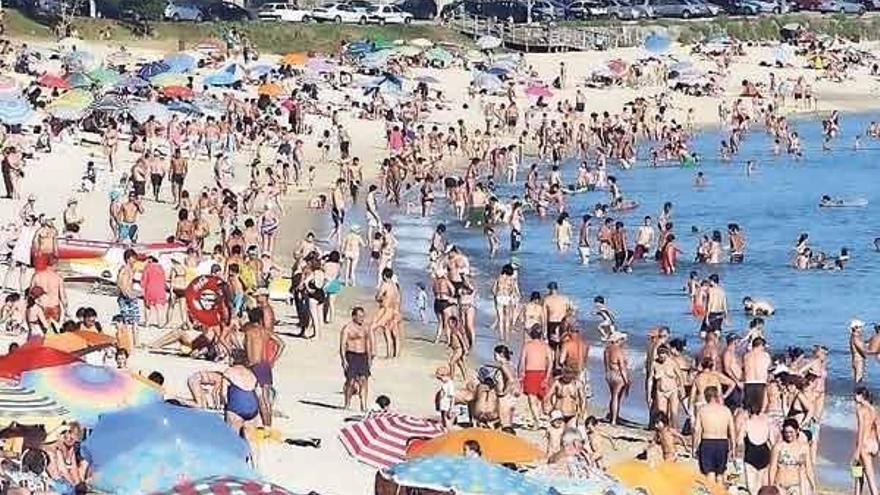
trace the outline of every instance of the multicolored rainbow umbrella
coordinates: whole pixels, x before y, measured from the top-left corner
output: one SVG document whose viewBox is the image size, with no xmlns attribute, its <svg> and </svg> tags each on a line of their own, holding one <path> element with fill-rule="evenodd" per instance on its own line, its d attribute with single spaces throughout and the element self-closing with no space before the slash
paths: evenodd
<svg viewBox="0 0 880 495">
<path fill-rule="evenodd" d="M 99 415 L 127 408 L 160 402 L 163 398 L 159 390 L 125 373 L 112 368 L 77 362 L 70 364 L 25 372 L 22 376 L 21 385 L 51 398 L 69 410 L 71 415 L 88 426 L 95 425 Z"/>
</svg>

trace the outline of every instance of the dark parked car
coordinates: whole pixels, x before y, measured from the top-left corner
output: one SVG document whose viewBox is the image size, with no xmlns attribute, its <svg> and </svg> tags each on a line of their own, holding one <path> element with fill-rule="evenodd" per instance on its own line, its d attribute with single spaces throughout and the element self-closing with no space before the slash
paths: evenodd
<svg viewBox="0 0 880 495">
<path fill-rule="evenodd" d="M 415 19 L 424 20 L 430 20 L 435 18 L 438 12 L 437 3 L 433 0 L 405 0 L 396 4 L 400 8 L 404 11 L 412 14 Z"/>
<path fill-rule="evenodd" d="M 463 14 L 486 18 L 493 18 L 504 21 L 511 20 L 515 23 L 526 23 L 528 18 L 528 6 L 524 1 L 516 0 L 459 0 L 446 5 L 441 10 L 441 17 L 448 18 Z M 532 21 L 539 22 L 549 19 L 542 12 L 532 10 Z"/>
<path fill-rule="evenodd" d="M 220 1 L 210 4 L 203 8 L 203 14 L 204 18 L 213 21 L 246 21 L 255 19 L 255 16 L 249 11 L 235 4 Z"/>
</svg>

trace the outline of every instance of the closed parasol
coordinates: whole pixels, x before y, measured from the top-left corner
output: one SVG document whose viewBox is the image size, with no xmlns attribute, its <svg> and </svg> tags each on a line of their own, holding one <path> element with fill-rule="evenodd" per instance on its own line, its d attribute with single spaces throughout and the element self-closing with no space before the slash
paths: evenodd
<svg viewBox="0 0 880 495">
<path fill-rule="evenodd" d="M 470 441 L 476 441 L 481 447 L 483 457 L 491 462 L 522 464 L 532 463 L 542 458 L 543 454 L 540 450 L 522 438 L 495 430 L 480 428 L 468 428 L 460 430 L 453 431 L 437 437 L 414 448 L 408 452 L 408 458 L 417 458 L 436 455 L 460 455 L 463 451 L 464 443 Z"/>
<path fill-rule="evenodd" d="M 350 455 L 363 463 L 379 468 L 385 468 L 405 460 L 407 447 L 411 439 L 430 439 L 442 434 L 444 430 L 438 423 L 421 418 L 396 414 L 383 414 L 371 416 L 361 421 L 346 426 L 339 432 L 339 439 Z"/>
</svg>

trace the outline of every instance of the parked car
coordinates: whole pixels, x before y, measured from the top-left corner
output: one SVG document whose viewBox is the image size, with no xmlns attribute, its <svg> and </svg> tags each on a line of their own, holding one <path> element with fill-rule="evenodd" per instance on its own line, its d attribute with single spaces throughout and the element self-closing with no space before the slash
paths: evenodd
<svg viewBox="0 0 880 495">
<path fill-rule="evenodd" d="M 251 12 L 244 8 L 232 3 L 220 1 L 207 5 L 203 10 L 203 18 L 213 21 L 243 21 L 254 20 L 254 16 Z"/>
<path fill-rule="evenodd" d="M 652 17 L 652 13 L 643 5 L 635 5 L 629 0 L 605 0 L 605 5 L 608 10 L 608 16 L 617 20 L 631 20 L 644 19 Z"/>
<path fill-rule="evenodd" d="M 367 0 L 348 0 L 344 3 L 346 3 L 357 11 L 360 12 L 366 12 L 370 9 L 375 6 L 373 3 Z"/>
<path fill-rule="evenodd" d="M 555 19 L 564 15 L 564 9 L 559 11 L 554 4 L 548 0 L 536 0 L 532 2 L 532 14 L 534 18 L 537 12 L 537 16 L 546 19 Z"/>
<path fill-rule="evenodd" d="M 694 0 L 648 0 L 642 5 L 657 17 L 674 17 L 686 19 L 694 17 L 705 17 L 713 15 L 713 10 L 707 3 Z M 714 6 L 720 13 L 720 8 Z"/>
<path fill-rule="evenodd" d="M 788 4 L 783 1 L 769 0 L 730 0 L 728 3 L 714 2 L 719 5 L 732 14 L 741 15 L 780 14 L 787 13 L 790 9 Z"/>
<path fill-rule="evenodd" d="M 577 0 L 567 5 L 565 12 L 565 18 L 571 20 L 582 20 L 593 19 L 606 16 L 609 14 L 609 10 L 606 6 L 601 4 L 596 0 Z"/>
<path fill-rule="evenodd" d="M 311 21 L 311 12 L 307 10 L 299 8 L 297 4 L 293 3 L 265 3 L 260 9 L 257 14 L 258 19 L 263 20 L 270 20 L 288 22 L 307 22 Z"/>
<path fill-rule="evenodd" d="M 419 20 L 432 20 L 437 16 L 438 12 L 437 3 L 433 0 L 404 0 L 396 4 L 400 9 L 413 15 L 413 18 Z"/>
<path fill-rule="evenodd" d="M 373 7 L 366 12 L 368 16 L 367 21 L 381 25 L 390 24 L 411 24 L 414 15 L 404 11 L 395 5 L 380 5 Z"/>
<path fill-rule="evenodd" d="M 365 12 L 358 11 L 353 7 L 347 3 L 328 3 L 316 8 L 312 10 L 312 17 L 319 22 L 334 22 L 338 24 L 345 23 L 350 23 L 367 24 L 367 16 Z"/>
<path fill-rule="evenodd" d="M 177 22 L 182 21 L 188 21 L 201 22 L 203 18 L 202 10 L 197 5 L 191 4 L 168 2 L 163 13 L 165 19 Z"/>
<path fill-rule="evenodd" d="M 867 9 L 863 4 L 850 1 L 840 0 L 824 0 L 818 3 L 817 11 L 828 13 L 838 13 L 863 15 Z"/>
</svg>

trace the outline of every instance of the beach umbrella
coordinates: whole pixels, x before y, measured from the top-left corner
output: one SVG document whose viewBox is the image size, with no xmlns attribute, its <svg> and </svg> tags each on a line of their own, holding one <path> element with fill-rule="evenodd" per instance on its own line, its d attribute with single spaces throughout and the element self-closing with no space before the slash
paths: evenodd
<svg viewBox="0 0 880 495">
<path fill-rule="evenodd" d="M 198 110 L 198 112 L 205 115 L 218 117 L 225 114 L 227 109 L 224 103 L 214 98 L 206 97 L 197 97 L 193 102 L 194 107 Z"/>
<path fill-rule="evenodd" d="M 416 47 L 425 49 L 433 47 L 434 43 L 432 41 L 425 38 L 417 38 L 409 41 L 409 44 Z"/>
<path fill-rule="evenodd" d="M 434 61 L 446 64 L 450 63 L 453 59 L 453 55 L 447 50 L 443 48 L 439 47 L 435 47 L 428 50 L 425 54 L 426 59 L 430 61 Z"/>
<path fill-rule="evenodd" d="M 414 46 L 405 45 L 401 46 L 395 47 L 395 51 L 402 56 L 407 57 L 413 57 L 417 56 L 421 54 L 423 50 L 421 48 Z"/>
<path fill-rule="evenodd" d="M 0 377 L 18 379 L 23 372 L 44 368 L 58 366 L 73 363 L 81 360 L 79 357 L 72 354 L 54 349 L 38 344 L 27 344 L 22 346 L 18 349 L 6 355 L 0 356 Z"/>
<path fill-rule="evenodd" d="M 189 80 L 188 76 L 178 73 L 166 72 L 155 76 L 150 79 L 149 84 L 159 88 L 170 86 L 185 86 L 188 84 Z"/>
<path fill-rule="evenodd" d="M 435 456 L 412 460 L 394 465 L 387 469 L 386 474 L 399 486 L 432 490 L 444 493 L 450 492 L 463 495 L 544 495 L 552 493 L 549 486 L 539 481 L 529 479 L 515 471 L 496 464 L 492 464 L 481 458 L 441 456 Z"/>
<path fill-rule="evenodd" d="M 480 444 L 483 458 L 492 462 L 522 464 L 534 462 L 542 458 L 543 452 L 522 438 L 499 431 L 482 428 L 467 428 L 461 430 L 453 431 L 437 437 L 414 448 L 408 452 L 408 458 L 417 458 L 438 455 L 460 455 L 466 442 L 475 441 Z"/>
<path fill-rule="evenodd" d="M 283 65 L 304 65 L 309 59 L 308 55 L 304 52 L 290 52 L 282 57 L 280 63 Z"/>
<path fill-rule="evenodd" d="M 78 108 L 70 106 L 57 105 L 53 106 L 47 107 L 47 112 L 53 117 L 59 120 L 66 121 L 75 121 L 79 120 L 85 116 L 86 112 L 85 108 Z"/>
<path fill-rule="evenodd" d="M 168 55 L 162 60 L 169 68 L 168 72 L 179 73 L 189 72 L 196 67 L 197 62 L 194 56 L 184 52 L 180 52 Z"/>
<path fill-rule="evenodd" d="M 396 46 L 394 42 L 385 38 L 381 36 L 377 36 L 372 39 L 372 45 L 374 50 L 390 49 Z"/>
<path fill-rule="evenodd" d="M 494 36 L 488 35 L 484 35 L 477 40 L 476 45 L 482 50 L 489 50 L 497 48 L 501 46 L 502 40 Z"/>
<path fill-rule="evenodd" d="M 45 425 L 47 430 L 51 430 L 56 428 L 69 418 L 69 411 L 49 397 L 37 393 L 31 389 L 15 385 L 0 385 L 0 426 L 4 427 L 14 423 L 21 425 Z"/>
<path fill-rule="evenodd" d="M 88 73 L 88 76 L 91 80 L 100 85 L 111 85 L 117 83 L 123 77 L 118 72 L 104 67 L 100 67 Z"/>
<path fill-rule="evenodd" d="M 428 84 L 439 84 L 440 82 L 438 79 L 432 76 L 428 75 L 420 75 L 422 76 L 418 76 L 414 79 L 418 82 L 422 82 Z"/>
<path fill-rule="evenodd" d="M 275 69 L 275 66 L 267 64 L 257 64 L 259 65 L 254 65 L 247 68 L 248 75 L 252 78 L 259 78 L 269 74 Z"/>
<path fill-rule="evenodd" d="M 658 463 L 651 463 L 635 460 L 621 462 L 613 466 L 608 470 L 609 474 L 626 487 L 645 490 L 652 495 L 726 495 L 727 491 L 707 479 L 696 471 L 694 467 L 688 464 L 665 461 Z"/>
<path fill-rule="evenodd" d="M 213 86 L 228 86 L 242 80 L 246 74 L 246 70 L 240 65 L 232 62 L 216 72 L 205 77 L 203 81 L 205 84 Z"/>
<path fill-rule="evenodd" d="M 170 120 L 170 111 L 163 105 L 157 102 L 147 101 L 135 104 L 130 110 L 131 117 L 137 122 L 141 124 L 147 121 L 152 116 L 158 123 L 164 123 Z"/>
<path fill-rule="evenodd" d="M 173 100 L 168 102 L 165 106 L 169 111 L 181 113 L 188 115 L 192 115 L 201 114 L 200 110 L 193 103 L 186 101 L 177 100 Z"/>
<path fill-rule="evenodd" d="M 66 80 L 60 76 L 52 74 L 48 73 L 44 74 L 37 80 L 38 84 L 44 87 L 55 89 L 70 89 L 70 86 Z"/>
<path fill-rule="evenodd" d="M 89 426 L 94 425 L 100 415 L 118 410 L 162 401 L 161 392 L 126 373 L 107 367 L 78 362 L 54 367 L 28 371 L 22 374 L 21 384 L 49 397 L 68 409 L 73 417 Z"/>
<path fill-rule="evenodd" d="M 115 87 L 127 89 L 133 91 L 142 88 L 147 87 L 151 84 L 144 79 L 134 75 L 131 75 L 122 79 L 115 84 Z"/>
<path fill-rule="evenodd" d="M 163 95 L 170 98 L 184 99 L 188 99 L 194 96 L 193 90 L 185 86 L 166 86 L 161 90 Z"/>
<path fill-rule="evenodd" d="M 87 110 L 90 112 L 120 113 L 128 110 L 129 105 L 126 99 L 118 95 L 110 94 L 105 94 L 88 105 Z"/>
<path fill-rule="evenodd" d="M 363 41 L 358 41 L 349 44 L 346 49 L 347 53 L 353 55 L 358 56 L 373 51 L 373 47 L 370 43 Z"/>
<path fill-rule="evenodd" d="M 433 438 L 443 433 L 444 429 L 435 422 L 411 416 L 396 414 L 381 414 L 368 417 L 361 421 L 347 425 L 340 432 L 338 437 L 349 454 L 359 461 L 374 467 L 382 469 L 406 460 L 406 449 L 410 440 L 416 438 Z"/>
<path fill-rule="evenodd" d="M 0 98 L 14 97 L 20 95 L 20 88 L 18 82 L 14 79 L 10 77 L 6 76 L 0 76 Z"/>
<path fill-rule="evenodd" d="M 70 87 L 75 88 L 86 88 L 91 87 L 95 82 L 84 73 L 80 72 L 75 72 L 68 75 L 66 79 Z"/>
<path fill-rule="evenodd" d="M 312 58 L 306 63 L 306 67 L 312 71 L 318 73 L 326 73 L 333 72 L 336 68 L 335 64 L 327 59 L 323 58 Z"/>
<path fill-rule="evenodd" d="M 73 72 L 77 71 L 86 72 L 99 66 L 99 60 L 91 53 L 86 51 L 74 51 L 65 55 L 62 58 L 63 63 L 69 71 Z"/>
<path fill-rule="evenodd" d="M 470 49 L 465 53 L 465 57 L 472 62 L 477 62 L 485 60 L 486 57 L 485 54 L 478 50 Z"/>
<path fill-rule="evenodd" d="M 32 115 L 33 111 L 29 103 L 24 99 L 19 96 L 14 98 L 4 98 L 0 99 L 0 122 L 9 125 L 19 125 L 25 123 Z"/>
<path fill-rule="evenodd" d="M 485 71 L 486 73 L 500 77 L 506 77 L 510 71 L 503 67 L 490 67 Z"/>
<path fill-rule="evenodd" d="M 532 85 L 527 88 L 525 92 L 528 96 L 549 98 L 553 96 L 552 91 L 545 85 Z"/>
<path fill-rule="evenodd" d="M 643 48 L 648 52 L 657 55 L 663 54 L 668 51 L 671 45 L 671 40 L 668 33 L 655 31 L 646 36 L 643 42 Z"/>
<path fill-rule="evenodd" d="M 479 88 L 490 92 L 498 91 L 504 84 L 498 76 L 485 72 L 480 72 L 474 77 L 473 82 L 474 85 Z"/>
<path fill-rule="evenodd" d="M 69 353 L 82 355 L 108 346 L 115 345 L 116 339 L 106 334 L 90 331 L 77 330 L 68 332 L 58 333 L 48 333 L 44 339 L 43 344 L 44 346 L 57 349 Z"/>
<path fill-rule="evenodd" d="M 284 92 L 282 87 L 276 83 L 270 83 L 263 84 L 257 88 L 258 95 L 261 95 L 273 97 L 277 96 Z"/>
<path fill-rule="evenodd" d="M 93 486 L 101 491 L 120 495 L 152 493 L 170 490 L 182 483 L 190 483 L 214 476 L 234 476 L 248 479 L 257 477 L 246 461 L 249 451 L 247 443 L 214 412 L 157 402 L 102 415 L 82 445 L 83 454 L 93 472 Z"/>
<path fill-rule="evenodd" d="M 51 103 L 50 103 L 49 107 L 56 106 L 67 106 L 72 108 L 81 109 L 85 108 L 94 101 L 94 98 L 89 91 L 81 89 L 74 89 L 65 93 Z"/>
<path fill-rule="evenodd" d="M 609 71 L 616 76 L 622 76 L 627 71 L 629 66 L 624 60 L 617 58 L 618 59 L 613 59 L 606 62 L 606 66 Z"/>
<path fill-rule="evenodd" d="M 628 488 L 598 468 L 588 465 L 583 459 L 577 458 L 551 464 L 543 464 L 525 473 L 527 478 L 539 481 L 550 486 L 561 495 L 638 495 L 635 491 Z"/>
<path fill-rule="evenodd" d="M 160 74 L 168 72 L 171 70 L 171 67 L 163 61 L 155 61 L 143 65 L 138 71 L 137 74 L 140 78 L 149 79 Z"/>
<path fill-rule="evenodd" d="M 154 493 L 150 495 L 267 495 L 295 495 L 295 494 L 277 485 L 263 481 L 227 476 L 217 476 L 191 482 L 182 483 L 167 491 Z"/>
</svg>

